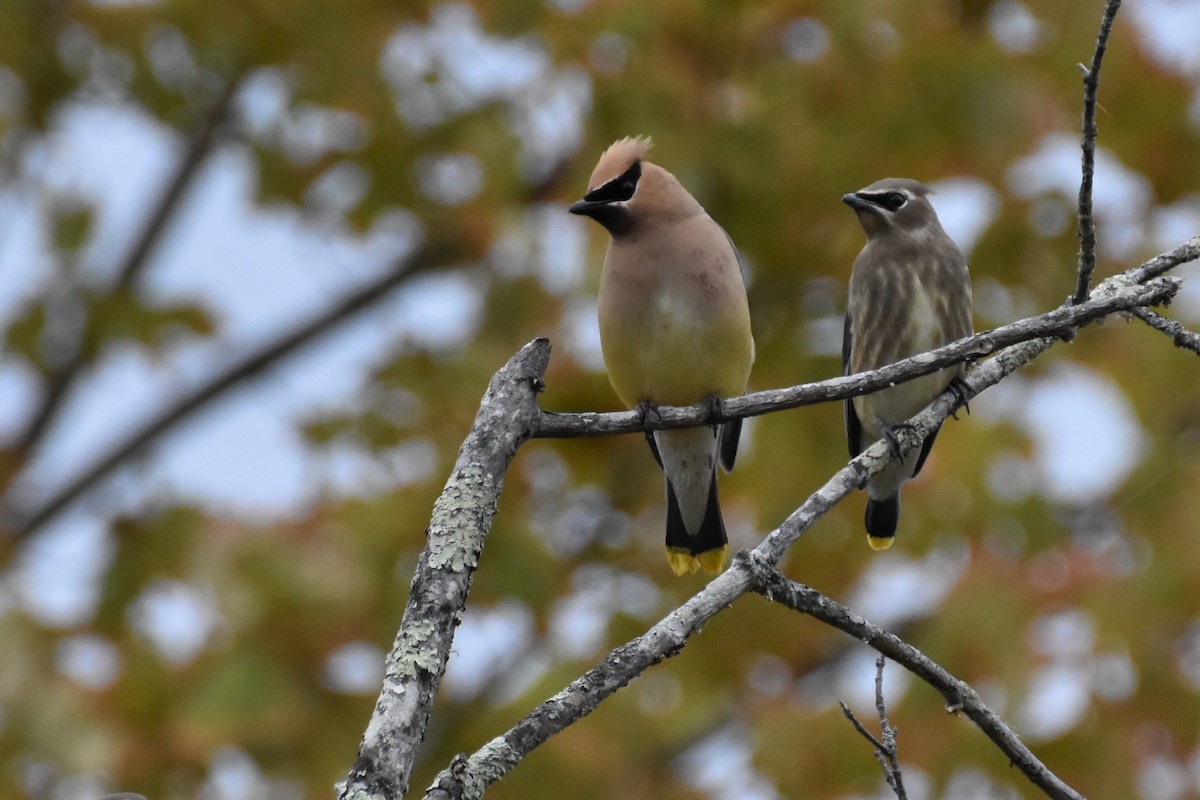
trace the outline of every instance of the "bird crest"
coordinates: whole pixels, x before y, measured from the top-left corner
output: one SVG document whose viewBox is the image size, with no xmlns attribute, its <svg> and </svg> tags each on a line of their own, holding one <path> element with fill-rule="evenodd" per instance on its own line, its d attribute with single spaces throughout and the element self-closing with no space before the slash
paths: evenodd
<svg viewBox="0 0 1200 800">
<path fill-rule="evenodd" d="M 623 174 L 635 163 L 644 159 L 653 144 L 649 137 L 626 137 L 616 141 L 603 153 L 591 177 L 588 189 L 593 190 L 605 184 Z"/>
</svg>

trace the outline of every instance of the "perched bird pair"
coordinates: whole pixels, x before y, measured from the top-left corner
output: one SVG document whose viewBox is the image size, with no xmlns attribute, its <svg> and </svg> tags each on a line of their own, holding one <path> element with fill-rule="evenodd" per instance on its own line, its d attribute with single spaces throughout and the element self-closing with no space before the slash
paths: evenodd
<svg viewBox="0 0 1200 800">
<path fill-rule="evenodd" d="M 604 152 L 590 179 L 587 194 L 569 210 L 593 218 L 612 236 L 601 277 L 598 309 L 603 356 L 612 385 L 626 406 L 647 411 L 658 405 L 689 405 L 744 393 L 754 358 L 747 294 L 738 255 L 727 234 L 669 172 L 645 160 L 650 140 L 626 137 Z M 855 210 L 869 239 L 852 272 L 842 358 L 846 374 L 873 369 L 955 340 L 971 332 L 970 283 L 964 258 L 939 224 L 922 183 L 888 178 L 842 198 Z M 728 546 L 716 490 L 716 465 L 733 468 L 742 421 L 736 420 L 718 426 L 654 432 L 648 439 L 667 481 L 667 560 L 677 576 L 702 568 L 717 573 L 724 567 Z M 845 402 L 846 428 L 852 457 L 922 409 L 962 373 L 958 366 Z M 919 471 L 935 438 L 932 434 L 921 448 L 869 479 L 866 521 L 870 543 L 877 549 L 890 545 L 898 520 L 900 486 Z"/>
</svg>

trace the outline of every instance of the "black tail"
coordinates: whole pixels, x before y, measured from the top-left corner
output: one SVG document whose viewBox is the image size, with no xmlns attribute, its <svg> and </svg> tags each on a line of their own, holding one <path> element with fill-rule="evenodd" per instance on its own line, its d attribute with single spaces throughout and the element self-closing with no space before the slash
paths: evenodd
<svg viewBox="0 0 1200 800">
<path fill-rule="evenodd" d="M 678 575 L 695 572 L 700 566 L 713 573 L 723 570 L 727 546 L 727 537 L 720 511 L 716 485 L 716 476 L 714 472 L 710 486 L 705 514 L 699 530 L 692 536 L 686 529 L 672 484 L 667 480 L 667 517 L 666 544 L 668 559 L 674 572 Z"/>
<path fill-rule="evenodd" d="M 870 546 L 877 551 L 889 548 L 893 542 L 898 523 L 900 507 L 899 493 L 889 498 L 881 500 L 868 499 L 866 507 L 865 522 Z"/>
</svg>

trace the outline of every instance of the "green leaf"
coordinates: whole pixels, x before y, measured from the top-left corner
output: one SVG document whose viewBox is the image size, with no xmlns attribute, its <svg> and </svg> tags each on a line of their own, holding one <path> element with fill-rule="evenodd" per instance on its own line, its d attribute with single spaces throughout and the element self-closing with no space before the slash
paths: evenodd
<svg viewBox="0 0 1200 800">
<path fill-rule="evenodd" d="M 119 339 L 131 339 L 155 348 L 159 347 L 182 330 L 201 335 L 210 335 L 213 331 L 213 324 L 206 311 L 198 306 L 184 304 L 162 308 L 148 307 L 132 290 L 122 290 L 112 294 L 93 298 L 90 304 L 89 322 L 85 350 L 90 355 L 94 355 L 107 342 Z"/>
</svg>

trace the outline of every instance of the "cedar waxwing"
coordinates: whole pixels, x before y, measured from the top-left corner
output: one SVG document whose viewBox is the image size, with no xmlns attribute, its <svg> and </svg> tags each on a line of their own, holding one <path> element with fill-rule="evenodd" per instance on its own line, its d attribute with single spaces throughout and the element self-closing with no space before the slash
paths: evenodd
<svg viewBox="0 0 1200 800">
<path fill-rule="evenodd" d="M 602 350 L 610 382 L 625 406 L 646 412 L 656 405 L 692 405 L 716 397 L 738 396 L 745 391 L 754 356 L 747 294 L 738 256 L 727 234 L 669 172 L 644 160 L 651 142 L 644 138 L 625 138 L 611 145 L 601 157 L 591 177 L 585 198 L 570 207 L 570 212 L 591 217 L 606 228 L 611 237 L 600 280 L 598 311 Z M 716 490 L 716 464 L 732 469 L 742 422 L 735 420 L 720 426 L 656 431 L 647 440 L 666 477 L 667 513 L 666 545 L 669 564 L 677 576 L 702 568 L 714 573 L 723 570 L 728 548 Z"/>
<path fill-rule="evenodd" d="M 904 179 L 884 179 L 842 198 L 855 212 L 869 241 L 855 260 L 850 280 L 843 343 L 843 367 L 846 375 L 875 369 L 955 341 L 972 333 L 972 304 L 970 278 L 964 255 L 943 229 L 927 196 L 931 190 L 920 182 Z M 882 436 L 890 438 L 890 429 L 917 414 L 963 374 L 964 366 L 960 365 L 845 401 L 845 421 L 851 458 Z M 938 434 L 935 430 L 922 445 L 869 479 L 865 522 L 870 546 L 878 551 L 892 545 L 899 517 L 899 488 L 920 471 Z"/>
</svg>

